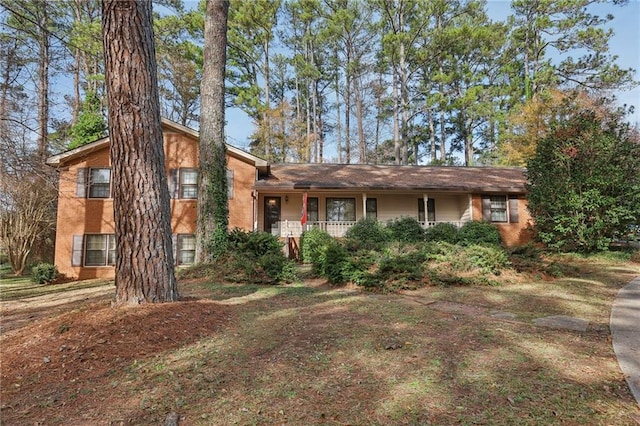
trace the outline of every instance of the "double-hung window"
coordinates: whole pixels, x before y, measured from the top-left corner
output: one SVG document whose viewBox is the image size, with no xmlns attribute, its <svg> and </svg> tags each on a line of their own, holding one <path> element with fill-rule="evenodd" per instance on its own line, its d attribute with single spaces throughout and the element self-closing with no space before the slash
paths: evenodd
<svg viewBox="0 0 640 426">
<path fill-rule="evenodd" d="M 307 222 L 319 222 L 319 203 L 317 197 L 307 197 Z"/>
<path fill-rule="evenodd" d="M 85 266 L 107 266 L 115 264 L 115 254 L 116 250 L 115 239 L 115 234 L 87 234 L 85 237 L 84 257 L 85 261 Z"/>
<path fill-rule="evenodd" d="M 180 198 L 187 199 L 196 199 L 198 196 L 198 169 L 186 169 L 180 169 L 179 179 L 180 177 Z"/>
<path fill-rule="evenodd" d="M 191 234 L 179 234 L 177 237 L 177 265 L 184 265 L 193 264 L 195 260 L 195 235 Z"/>
<path fill-rule="evenodd" d="M 108 168 L 77 168 L 76 192 L 76 196 L 82 198 L 103 199 L 110 198 L 111 194 L 111 170 Z"/>
<path fill-rule="evenodd" d="M 494 195 L 489 197 L 491 205 L 490 207 L 491 211 L 490 212 L 491 222 L 507 222 L 507 197 L 503 195 Z"/>
<path fill-rule="evenodd" d="M 109 198 L 110 194 L 110 182 L 111 172 L 109 168 L 90 168 L 89 185 L 89 198 Z"/>
<path fill-rule="evenodd" d="M 519 222 L 518 207 L 518 196 L 496 195 L 487 195 L 482 197 L 482 206 L 483 220 L 495 223 L 515 223 Z"/>
<path fill-rule="evenodd" d="M 326 201 L 327 221 L 333 222 L 346 221 L 355 221 L 356 217 L 355 198 L 327 198 Z"/>
<path fill-rule="evenodd" d="M 367 198 L 366 201 L 366 218 L 369 219 L 377 219 L 377 199 L 375 198 Z"/>
</svg>

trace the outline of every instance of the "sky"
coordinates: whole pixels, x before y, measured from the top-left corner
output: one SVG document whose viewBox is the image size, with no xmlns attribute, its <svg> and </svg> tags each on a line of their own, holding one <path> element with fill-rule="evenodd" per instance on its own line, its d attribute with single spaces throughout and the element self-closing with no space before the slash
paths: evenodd
<svg viewBox="0 0 640 426">
<path fill-rule="evenodd" d="M 610 13 L 615 17 L 608 25 L 615 31 L 610 43 L 610 52 L 618 57 L 617 62 L 622 69 L 632 68 L 636 70 L 634 80 L 640 81 L 640 0 L 629 0 L 628 4 L 622 7 L 614 5 L 610 2 L 593 6 L 593 13 L 602 16 Z M 227 124 L 226 129 L 227 137 L 230 144 L 240 148 L 247 149 L 249 138 L 254 129 L 253 123 L 243 112 L 235 108 L 231 108 L 226 111 Z M 633 89 L 615 93 L 620 105 L 631 105 L 635 107 L 634 114 L 628 118 L 631 123 L 640 125 L 640 86 Z M 489 0 L 487 4 L 487 10 L 492 20 L 503 20 L 511 13 L 509 0 Z M 192 2 L 186 0 L 187 4 Z"/>
</svg>

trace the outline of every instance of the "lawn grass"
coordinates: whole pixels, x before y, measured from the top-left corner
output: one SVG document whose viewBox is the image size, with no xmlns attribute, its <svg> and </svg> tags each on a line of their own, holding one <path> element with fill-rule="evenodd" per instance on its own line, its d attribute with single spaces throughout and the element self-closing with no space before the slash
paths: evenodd
<svg viewBox="0 0 640 426">
<path fill-rule="evenodd" d="M 168 412 L 180 413 L 184 425 L 562 425 L 637 425 L 640 412 L 619 369 L 610 341 L 608 318 L 617 291 L 640 272 L 640 264 L 604 256 L 558 256 L 566 276 L 557 279 L 502 275 L 500 286 L 433 286 L 397 294 L 372 294 L 351 286 L 333 287 L 308 282 L 277 286 L 230 284 L 211 279 L 181 280 L 180 294 L 198 294 L 198 300 L 137 309 L 95 308 L 73 312 L 36 328 L 38 341 L 27 335 L 19 348 L 33 358 L 33 376 L 6 380 L 9 386 L 19 379 L 20 391 L 2 400 L 21 408 L 12 398 L 23 397 L 33 405 L 22 418 L 17 408 L 5 412 L 15 421 L 49 418 L 54 425 L 83 418 L 88 425 L 99 421 L 114 424 L 161 424 Z M 590 321 L 586 332 L 543 328 L 534 325 L 532 319 L 558 314 L 576 316 Z M 63 374 L 78 380 L 65 389 L 65 381 L 54 392 L 40 383 L 56 379 L 57 357 L 65 357 Z M 135 346 L 118 343 L 136 331 L 140 323 L 153 325 L 147 332 L 132 336 Z M 146 338 L 167 341 L 162 351 L 145 349 Z M 41 365 L 47 339 L 51 339 L 51 364 Z M 505 320 L 491 317 L 491 311 L 511 312 L 515 317 Z M 106 374 L 92 373 L 94 367 L 104 367 Z M 456 311 L 442 310 L 441 306 L 456 306 Z M 207 328 L 217 314 L 218 325 Z M 72 360 L 82 358 L 76 371 Z M 55 356 L 63 343 L 68 349 Z"/>
<path fill-rule="evenodd" d="M 72 290 L 96 287 L 109 283 L 109 281 L 102 279 L 78 281 L 56 284 L 39 284 L 32 282 L 30 276 L 23 276 L 15 277 L 5 273 L 0 277 L 0 301 L 5 301 L 23 299 L 50 294 L 60 293 Z"/>
</svg>

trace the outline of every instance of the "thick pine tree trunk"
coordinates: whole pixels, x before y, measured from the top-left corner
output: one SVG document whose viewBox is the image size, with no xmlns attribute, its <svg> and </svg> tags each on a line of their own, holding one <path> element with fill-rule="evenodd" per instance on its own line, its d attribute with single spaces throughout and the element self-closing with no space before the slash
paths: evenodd
<svg viewBox="0 0 640 426">
<path fill-rule="evenodd" d="M 178 297 L 174 268 L 171 233 L 169 193 L 166 176 L 156 70 L 155 50 L 152 26 L 152 2 L 129 0 L 103 0 L 103 37 L 108 107 L 109 132 L 111 143 L 112 176 L 116 241 L 116 262 L 115 267 L 116 305 L 123 305 L 175 301 Z"/>
<path fill-rule="evenodd" d="M 204 60 L 203 76 L 201 86 L 201 99 L 199 165 L 200 174 L 196 244 L 196 262 L 208 261 L 225 251 L 228 223 L 228 200 L 224 127 L 225 122 L 224 107 L 227 31 L 227 22 L 229 2 L 225 0 L 208 0 L 206 4 Z"/>
</svg>

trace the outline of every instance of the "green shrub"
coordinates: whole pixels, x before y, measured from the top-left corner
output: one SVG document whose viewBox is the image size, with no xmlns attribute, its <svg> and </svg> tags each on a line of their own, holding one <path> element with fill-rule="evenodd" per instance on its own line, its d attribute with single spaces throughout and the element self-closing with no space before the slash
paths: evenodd
<svg viewBox="0 0 640 426">
<path fill-rule="evenodd" d="M 501 246 L 481 245 L 473 245 L 463 246 L 442 242 L 437 243 L 430 243 L 424 246 L 424 255 L 427 259 L 438 263 L 440 268 L 445 267 L 452 273 L 472 271 L 476 269 L 483 273 L 487 273 L 500 274 L 503 269 L 509 268 L 511 264 L 507 253 Z"/>
<path fill-rule="evenodd" d="M 424 256 L 418 252 L 413 252 L 415 253 L 401 254 L 393 256 L 386 256 L 381 259 L 378 270 L 381 277 L 388 281 L 405 280 L 410 280 L 414 281 L 422 279 L 421 265 L 425 260 Z"/>
<path fill-rule="evenodd" d="M 246 232 L 236 228 L 229 233 L 229 242 L 227 255 L 217 260 L 219 271 L 223 279 L 234 282 L 245 282 L 267 284 L 276 284 L 282 281 L 292 281 L 295 277 L 295 266 L 286 257 L 282 249 L 284 245 L 277 237 L 269 233 L 261 232 Z"/>
<path fill-rule="evenodd" d="M 374 273 L 371 272 L 380 259 L 380 253 L 375 251 L 367 250 L 360 250 L 349 255 L 344 264 L 342 269 L 345 280 L 353 282 L 354 284 L 366 287 L 376 287 L 384 284 L 382 280 Z"/>
<path fill-rule="evenodd" d="M 542 251 L 530 242 L 529 244 L 518 246 L 510 249 L 509 254 L 510 263 L 517 272 L 536 272 L 541 269 L 543 261 L 541 255 Z"/>
<path fill-rule="evenodd" d="M 295 278 L 295 266 L 293 262 L 286 258 L 282 252 L 279 253 L 271 252 L 258 257 L 256 261 L 257 268 L 256 269 L 254 282 L 272 283 L 285 282 L 292 282 Z"/>
<path fill-rule="evenodd" d="M 465 223 L 458 232 L 459 241 L 465 245 L 489 244 L 498 245 L 502 245 L 502 239 L 498 229 L 496 226 L 488 222 L 471 221 Z"/>
<path fill-rule="evenodd" d="M 405 243 L 410 243 L 423 241 L 425 235 L 424 230 L 416 218 L 409 217 L 404 217 L 387 222 L 387 228 L 393 240 Z"/>
<path fill-rule="evenodd" d="M 502 270 L 511 266 L 507 252 L 503 248 L 498 246 L 473 245 L 465 247 L 464 252 L 471 266 L 477 268 L 486 273 L 492 273 L 496 275 L 500 274 Z"/>
<path fill-rule="evenodd" d="M 348 257 L 348 253 L 346 249 L 336 241 L 325 247 L 325 249 L 320 257 L 321 266 L 320 267 L 323 272 L 323 274 L 331 284 L 342 284 L 347 281 L 344 272 Z"/>
<path fill-rule="evenodd" d="M 313 265 L 314 273 L 318 273 L 314 266 L 318 264 L 321 254 L 329 244 L 333 243 L 334 239 L 327 232 L 317 228 L 312 228 L 302 233 L 301 242 L 302 259 L 304 263 L 309 263 Z"/>
<path fill-rule="evenodd" d="M 350 241 L 350 245 L 358 249 L 376 249 L 381 248 L 384 244 L 390 240 L 390 231 L 382 224 L 374 219 L 365 218 L 360 220 L 348 230 L 345 236 Z"/>
<path fill-rule="evenodd" d="M 40 263 L 32 268 L 31 280 L 36 283 L 41 284 L 45 284 L 51 282 L 58 276 L 58 272 L 56 266 L 52 264 L 46 263 Z"/>
<path fill-rule="evenodd" d="M 257 257 L 276 252 L 282 252 L 283 243 L 275 236 L 269 233 L 257 231 L 251 232 L 246 232 L 238 228 L 234 228 L 229 234 L 228 241 L 228 246 L 229 250 L 242 253 L 248 253 Z"/>
<path fill-rule="evenodd" d="M 435 225 L 426 229 L 425 234 L 425 239 L 428 241 L 441 241 L 454 244 L 458 241 L 458 229 L 454 224 L 442 222 Z"/>
</svg>

